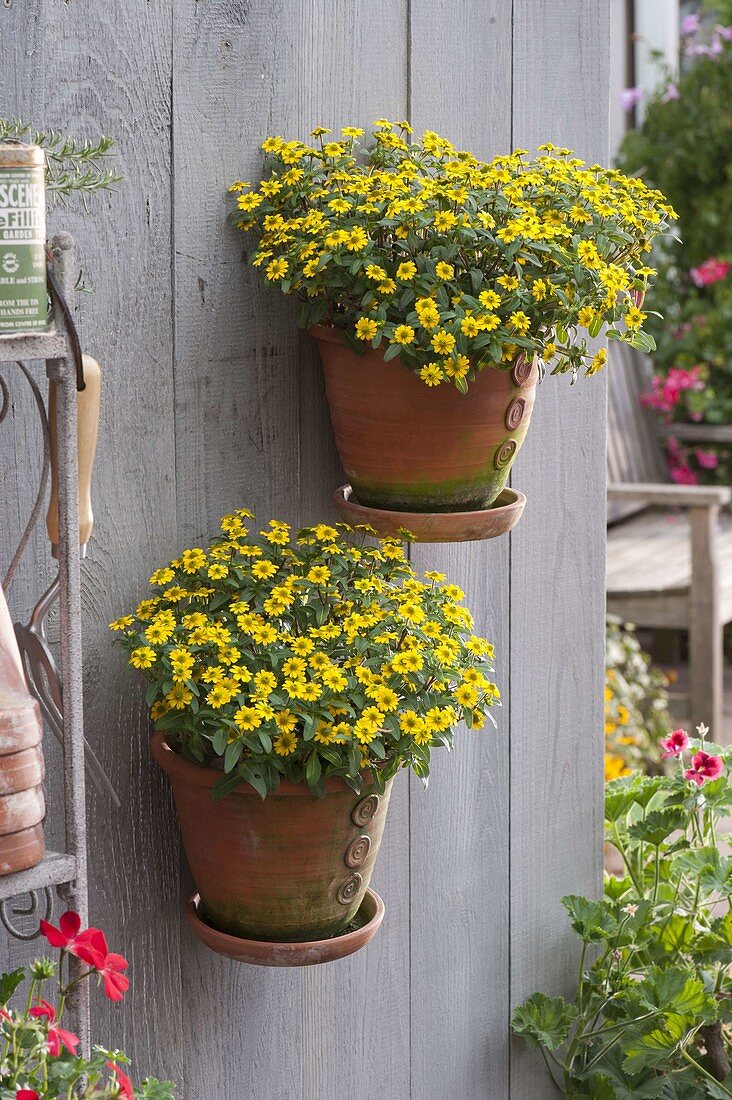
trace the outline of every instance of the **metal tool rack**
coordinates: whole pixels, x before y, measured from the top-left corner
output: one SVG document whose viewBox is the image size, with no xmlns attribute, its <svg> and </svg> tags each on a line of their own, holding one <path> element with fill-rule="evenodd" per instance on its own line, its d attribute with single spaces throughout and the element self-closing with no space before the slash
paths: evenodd
<svg viewBox="0 0 732 1100">
<path fill-rule="evenodd" d="M 85 927 L 88 922 L 88 896 L 83 713 L 77 443 L 77 375 L 68 328 L 59 309 L 55 307 L 47 330 L 25 334 L 0 334 L 0 422 L 8 410 L 9 387 L 1 371 L 8 364 L 16 364 L 31 386 L 38 406 L 44 434 L 44 467 L 37 501 L 15 558 L 14 565 L 41 513 L 47 484 L 50 443 L 46 402 L 33 375 L 32 361 L 45 361 L 47 379 L 57 382 L 57 455 L 59 534 L 58 557 L 60 585 L 60 649 L 63 690 L 63 757 L 65 829 L 65 852 L 47 851 L 42 862 L 25 871 L 0 877 L 0 921 L 10 935 L 21 940 L 32 940 L 38 933 L 17 928 L 13 918 L 35 914 L 52 916 L 54 887 L 64 906 L 78 912 Z M 72 299 L 76 274 L 74 242 L 70 234 L 57 234 L 51 245 L 54 274 L 67 301 Z M 81 982 L 67 1001 L 83 1049 L 89 1049 L 89 982 Z M 84 967 L 74 958 L 72 964 L 78 974 Z M 31 900 L 23 906 L 20 902 L 26 896 Z"/>
</svg>

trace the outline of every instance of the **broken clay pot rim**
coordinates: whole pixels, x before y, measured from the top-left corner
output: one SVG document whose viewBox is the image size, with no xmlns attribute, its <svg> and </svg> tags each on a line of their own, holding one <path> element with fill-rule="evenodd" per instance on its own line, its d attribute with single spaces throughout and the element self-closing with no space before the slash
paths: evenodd
<svg viewBox="0 0 732 1100">
<path fill-rule="evenodd" d="M 221 932 L 205 922 L 199 914 L 201 899 L 195 892 L 186 904 L 185 912 L 192 929 L 205 945 L 215 952 L 241 963 L 268 966 L 304 966 L 320 964 L 346 957 L 365 946 L 375 935 L 383 921 L 385 907 L 380 895 L 368 888 L 357 914 L 368 918 L 365 924 L 351 932 L 321 940 L 301 942 L 284 942 L 253 940 Z"/>
</svg>

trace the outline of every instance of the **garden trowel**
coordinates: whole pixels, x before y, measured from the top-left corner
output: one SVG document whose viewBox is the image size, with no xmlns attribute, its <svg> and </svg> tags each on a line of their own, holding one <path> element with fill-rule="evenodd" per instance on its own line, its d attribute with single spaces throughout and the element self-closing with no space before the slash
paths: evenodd
<svg viewBox="0 0 732 1100">
<path fill-rule="evenodd" d="M 57 740 L 64 743 L 62 680 L 47 639 L 46 624 L 49 613 L 58 598 L 60 584 L 58 573 L 50 586 L 39 599 L 27 625 L 15 623 L 14 628 L 29 688 L 39 704 L 44 718 Z M 99 363 L 90 356 L 83 355 L 85 388 L 77 394 L 77 410 L 79 525 L 80 554 L 83 558 L 93 525 L 90 489 L 98 431 L 101 384 L 101 373 Z M 49 425 L 51 440 L 51 495 L 46 520 L 46 525 L 53 557 L 58 557 L 59 530 L 58 509 L 58 484 L 56 450 L 56 384 L 52 379 L 49 384 Z M 120 802 L 111 783 L 89 743 L 85 740 L 86 768 L 97 789 L 110 795 L 118 807 Z"/>
</svg>

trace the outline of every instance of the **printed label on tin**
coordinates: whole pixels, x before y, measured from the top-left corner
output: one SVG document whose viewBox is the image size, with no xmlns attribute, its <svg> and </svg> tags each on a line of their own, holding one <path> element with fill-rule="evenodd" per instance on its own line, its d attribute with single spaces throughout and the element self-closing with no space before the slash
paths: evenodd
<svg viewBox="0 0 732 1100">
<path fill-rule="evenodd" d="M 0 332 L 19 332 L 45 328 L 47 323 L 46 261 L 45 252 L 45 206 L 44 169 L 39 167 L 0 167 Z"/>
</svg>

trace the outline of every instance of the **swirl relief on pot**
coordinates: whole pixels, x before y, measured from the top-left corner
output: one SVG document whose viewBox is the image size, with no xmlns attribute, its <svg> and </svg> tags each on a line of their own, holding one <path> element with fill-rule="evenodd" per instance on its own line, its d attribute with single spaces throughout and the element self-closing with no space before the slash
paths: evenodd
<svg viewBox="0 0 732 1100">
<path fill-rule="evenodd" d="M 512 400 L 507 409 L 505 417 L 505 425 L 509 431 L 517 430 L 523 418 L 526 407 L 526 400 L 522 397 L 517 397 Z"/>
<path fill-rule="evenodd" d="M 360 873 L 355 872 L 344 881 L 339 888 L 336 896 L 339 903 L 343 905 L 349 905 L 357 896 L 363 884 L 363 879 Z"/>
<path fill-rule="evenodd" d="M 515 360 L 511 373 L 512 379 L 515 385 L 522 386 L 528 382 L 532 372 L 533 366 L 533 361 L 527 357 L 524 353 L 520 353 Z"/>
<path fill-rule="evenodd" d="M 494 459 L 494 464 L 497 469 L 505 468 L 513 459 L 517 450 L 517 442 L 512 438 L 508 438 L 500 446 L 497 450 Z"/>
<path fill-rule="evenodd" d="M 373 819 L 379 807 L 380 801 L 379 796 L 375 794 L 370 794 L 357 803 L 352 812 L 351 816 L 353 823 L 359 826 L 363 826 Z"/>
<path fill-rule="evenodd" d="M 363 834 L 354 839 L 349 845 L 344 856 L 344 862 L 348 868 L 355 868 L 364 863 L 368 856 L 371 846 L 371 841 L 369 835 Z"/>
</svg>

